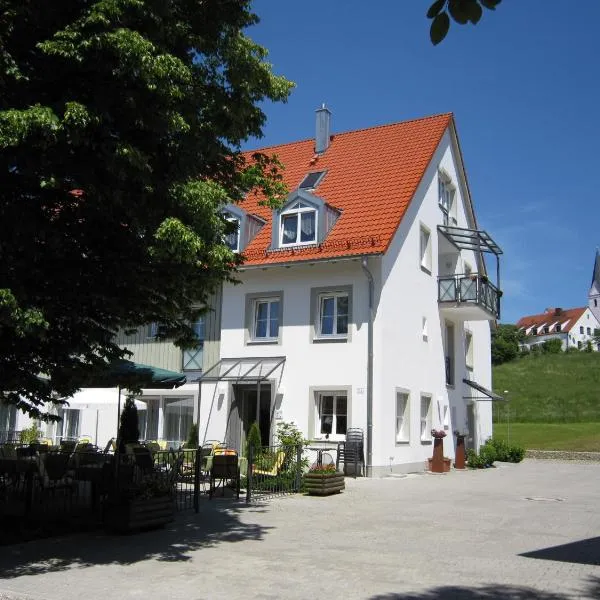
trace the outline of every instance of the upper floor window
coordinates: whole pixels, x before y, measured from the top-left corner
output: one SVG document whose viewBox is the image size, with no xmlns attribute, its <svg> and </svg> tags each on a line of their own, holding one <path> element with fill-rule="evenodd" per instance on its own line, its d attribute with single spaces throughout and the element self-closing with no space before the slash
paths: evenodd
<svg viewBox="0 0 600 600">
<path fill-rule="evenodd" d="M 561 332 L 561 324 L 557 324 L 555 327 L 555 331 L 557 332 Z"/>
<path fill-rule="evenodd" d="M 319 311 L 318 336 L 346 336 L 348 332 L 349 310 L 348 293 L 334 293 L 324 293 L 319 296 Z"/>
<path fill-rule="evenodd" d="M 582 326 L 580 326 L 579 331 L 580 329 L 580 334 L 584 334 L 584 327 Z"/>
<path fill-rule="evenodd" d="M 298 201 L 293 204 L 289 207 L 281 214 L 280 237 L 280 245 L 295 245 L 315 243 L 317 239 L 317 212 L 314 207 L 304 202 Z"/>
<path fill-rule="evenodd" d="M 183 350 L 183 370 L 203 370 L 203 353 L 205 334 L 205 322 L 203 317 L 199 317 L 197 321 L 191 324 L 197 339 L 197 343 L 196 347 Z"/>
<path fill-rule="evenodd" d="M 591 335 L 591 328 L 589 327 L 587 327 L 586 331 L 587 335 Z"/>
<path fill-rule="evenodd" d="M 228 222 L 232 224 L 233 230 L 226 234 L 225 239 L 226 244 L 232 251 L 236 252 L 240 252 L 240 219 L 233 215 L 229 213 L 225 213 L 225 217 Z"/>
<path fill-rule="evenodd" d="M 277 296 L 272 298 L 260 298 L 255 300 L 254 305 L 254 320 L 252 333 L 255 340 L 270 340 L 277 339 L 279 334 L 279 322 L 280 300 Z"/>
<path fill-rule="evenodd" d="M 420 264 L 421 268 L 431 274 L 432 268 L 431 234 L 429 230 L 423 225 L 421 225 L 420 230 Z"/>
<path fill-rule="evenodd" d="M 439 205 L 443 215 L 443 224 L 453 226 L 457 225 L 455 205 L 454 207 L 455 188 L 451 183 L 449 176 L 442 172 L 440 172 L 438 178 Z"/>
</svg>

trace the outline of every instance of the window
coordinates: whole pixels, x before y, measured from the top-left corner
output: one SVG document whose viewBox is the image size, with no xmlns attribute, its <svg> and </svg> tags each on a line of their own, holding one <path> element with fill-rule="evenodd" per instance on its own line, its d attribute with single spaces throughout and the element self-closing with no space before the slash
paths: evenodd
<svg viewBox="0 0 600 600">
<path fill-rule="evenodd" d="M 449 385 L 454 385 L 455 354 L 454 349 L 454 331 L 455 333 L 454 323 L 446 322 L 445 354 L 446 384 Z"/>
<path fill-rule="evenodd" d="M 205 335 L 205 322 L 203 317 L 200 317 L 197 322 L 190 324 L 195 334 L 198 341 L 196 348 L 187 349 L 183 351 L 183 370 L 202 370 L 203 366 L 203 350 Z"/>
<path fill-rule="evenodd" d="M 318 394 L 317 399 L 318 404 L 317 409 L 317 422 L 316 427 L 317 437 L 329 439 L 344 439 L 347 428 L 347 394 L 344 392 L 324 392 Z"/>
<path fill-rule="evenodd" d="M 544 334 L 548 334 L 549 332 L 549 328 L 548 326 L 544 326 L 543 331 Z"/>
<path fill-rule="evenodd" d="M 349 302 L 347 293 L 324 293 L 319 296 L 319 314 L 317 332 L 317 336 L 347 336 L 348 332 L 349 316 Z"/>
<path fill-rule="evenodd" d="M 234 230 L 229 233 L 225 235 L 225 243 L 231 250 L 235 252 L 239 252 L 240 234 L 240 219 L 229 213 L 225 213 L 225 217 L 227 221 L 232 224 Z"/>
<path fill-rule="evenodd" d="M 179 398 L 169 398 L 164 400 L 164 413 L 163 436 L 169 447 L 180 447 L 181 443 L 187 441 L 193 421 L 194 401 L 193 397 L 183 397 Z"/>
<path fill-rule="evenodd" d="M 0 400 L 0 443 L 3 443 L 7 441 L 14 441 L 17 417 L 17 409 L 15 405 L 5 403 Z"/>
<path fill-rule="evenodd" d="M 438 177 L 439 201 L 439 205 L 442 211 L 443 217 L 443 224 L 447 226 L 450 225 L 456 225 L 457 221 L 454 215 L 454 197 L 455 189 L 446 176 L 440 173 Z"/>
<path fill-rule="evenodd" d="M 467 368 L 473 369 L 473 337 L 472 333 L 467 331 L 465 334 L 465 363 Z"/>
<path fill-rule="evenodd" d="M 579 331 L 580 329 L 580 334 L 584 334 L 584 327 L 582 326 L 580 326 Z"/>
<path fill-rule="evenodd" d="M 254 316 L 252 334 L 253 339 L 257 340 L 266 339 L 277 339 L 279 335 L 279 324 L 280 302 L 279 298 L 261 298 L 254 301 Z"/>
<path fill-rule="evenodd" d="M 531 331 L 531 335 L 537 335 L 537 327 L 533 327 Z"/>
<path fill-rule="evenodd" d="M 557 324 L 555 328 L 556 333 L 557 332 L 561 332 L 561 324 Z"/>
<path fill-rule="evenodd" d="M 58 415 L 62 420 L 57 423 L 57 434 L 56 432 L 57 442 L 61 438 L 68 438 L 77 439 L 79 436 L 80 414 L 80 410 L 74 409 L 58 409 Z"/>
<path fill-rule="evenodd" d="M 587 335 L 591 335 L 591 328 L 589 327 L 587 327 L 586 331 Z"/>
<path fill-rule="evenodd" d="M 421 225 L 420 230 L 420 265 L 422 269 L 431 274 L 432 268 L 432 260 L 431 241 L 431 237 L 430 232 L 425 226 Z"/>
<path fill-rule="evenodd" d="M 395 437 L 396 443 L 404 443 L 410 441 L 410 417 L 409 394 L 406 392 L 398 391 L 396 394 L 396 422 Z"/>
<path fill-rule="evenodd" d="M 325 175 L 325 171 L 320 171 L 318 172 L 312 172 L 306 175 L 302 182 L 300 183 L 299 188 L 302 189 L 312 189 L 316 188 L 321 181 L 324 175 Z"/>
<path fill-rule="evenodd" d="M 428 341 L 428 325 L 427 318 L 423 316 L 422 321 L 422 337 L 423 341 Z"/>
<path fill-rule="evenodd" d="M 303 202 L 298 201 L 281 214 L 280 241 L 280 246 L 291 245 L 298 245 L 315 243 L 317 238 L 316 225 L 317 225 L 316 216 L 317 212 L 315 208 Z"/>
<path fill-rule="evenodd" d="M 597 299 L 594 299 L 594 307 L 597 307 L 598 306 L 597 301 Z"/>
<path fill-rule="evenodd" d="M 431 441 L 431 396 L 426 395 L 422 394 L 420 399 L 421 403 L 420 426 L 420 435 L 421 441 Z"/>
</svg>

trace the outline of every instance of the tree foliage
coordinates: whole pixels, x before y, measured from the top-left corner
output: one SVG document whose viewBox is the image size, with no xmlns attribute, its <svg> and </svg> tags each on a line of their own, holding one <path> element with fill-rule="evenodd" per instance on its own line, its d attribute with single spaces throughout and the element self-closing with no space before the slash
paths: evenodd
<svg viewBox="0 0 600 600">
<path fill-rule="evenodd" d="M 492 331 L 491 348 L 491 356 L 493 365 L 498 365 L 515 359 L 519 353 L 519 343 L 524 340 L 524 335 L 522 331 L 519 331 L 515 325 L 505 324 L 499 326 Z"/>
<path fill-rule="evenodd" d="M 231 279 L 239 259 L 222 241 L 230 226 L 221 213 L 222 206 L 257 188 L 264 191 L 269 203 L 276 204 L 284 191 L 276 157 L 257 155 L 247 163 L 239 151 L 241 143 L 251 136 L 260 137 L 265 116 L 259 105 L 264 100 L 285 101 L 293 84 L 273 74 L 266 51 L 243 33 L 258 20 L 246 0 L 58 0 L 4 0 L 0 20 L 0 312 L 0 397 L 36 417 L 48 418 L 44 403 L 72 394 L 95 372 L 125 354 L 114 342 L 116 331 L 160 321 L 162 333 L 184 347 L 194 344 L 194 334 L 188 323 L 198 316 L 193 306 L 202 305 L 222 280 Z"/>
<path fill-rule="evenodd" d="M 133 443 L 138 443 L 140 434 L 139 429 L 139 422 L 137 406 L 133 397 L 128 396 L 125 401 L 124 407 L 120 417 L 119 436 L 119 452 L 124 453 L 126 452 L 126 444 Z"/>
<path fill-rule="evenodd" d="M 553 338 L 545 341 L 542 345 L 542 352 L 549 354 L 558 354 L 562 352 L 562 340 L 557 338 Z"/>
<path fill-rule="evenodd" d="M 430 36 L 431 42 L 435 45 L 439 44 L 446 36 L 450 27 L 450 17 L 457 23 L 463 25 L 468 23 L 477 24 L 483 15 L 483 8 L 490 10 L 494 10 L 501 0 L 437 0 L 430 5 L 427 13 L 427 17 L 432 20 L 430 28 Z"/>
</svg>

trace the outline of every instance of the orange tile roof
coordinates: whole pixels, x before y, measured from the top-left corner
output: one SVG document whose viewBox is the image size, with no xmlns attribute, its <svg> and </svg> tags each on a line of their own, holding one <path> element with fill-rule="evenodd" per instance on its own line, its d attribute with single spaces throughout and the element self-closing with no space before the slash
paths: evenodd
<svg viewBox="0 0 600 600">
<path fill-rule="evenodd" d="M 544 324 L 549 325 L 557 322 L 562 324 L 569 321 L 565 327 L 561 328 L 561 332 L 569 332 L 582 315 L 586 311 L 587 307 L 580 307 L 582 308 L 561 309 L 560 315 L 556 313 L 554 308 L 548 309 L 543 314 L 532 315 L 523 317 L 515 324 L 519 328 L 523 328 L 527 329 L 533 326 L 539 327 Z"/>
<path fill-rule="evenodd" d="M 270 156 L 276 154 L 284 166 L 284 180 L 290 190 L 295 190 L 308 172 L 326 170 L 327 174 L 313 193 L 342 213 L 321 245 L 270 251 L 272 211 L 258 204 L 261 196 L 251 193 L 239 206 L 249 213 L 257 215 L 268 222 L 244 251 L 246 266 L 326 259 L 382 253 L 386 251 L 447 128 L 453 120 L 452 114 L 448 113 L 419 119 L 333 135 L 328 149 L 315 160 L 314 139 L 265 148 L 258 150 Z"/>
</svg>

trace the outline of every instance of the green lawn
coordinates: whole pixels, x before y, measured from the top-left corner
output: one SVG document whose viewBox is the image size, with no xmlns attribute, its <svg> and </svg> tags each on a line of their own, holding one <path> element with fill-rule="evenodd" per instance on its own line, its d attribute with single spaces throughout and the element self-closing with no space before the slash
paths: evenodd
<svg viewBox="0 0 600 600">
<path fill-rule="evenodd" d="M 507 440 L 512 444 L 521 446 L 527 449 L 585 451 L 600 451 L 600 422 L 578 423 L 510 423 L 510 435 L 508 424 L 504 421 L 499 423 L 494 423 L 494 437 Z"/>
</svg>

